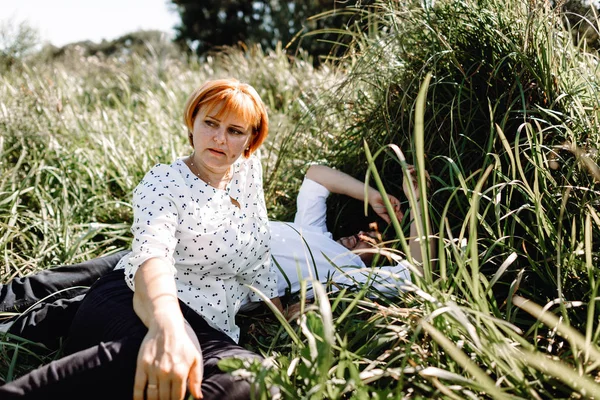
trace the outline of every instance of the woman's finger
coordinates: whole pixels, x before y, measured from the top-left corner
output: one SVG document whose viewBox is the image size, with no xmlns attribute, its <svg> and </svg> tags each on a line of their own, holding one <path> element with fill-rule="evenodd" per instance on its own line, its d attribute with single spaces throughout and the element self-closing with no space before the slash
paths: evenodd
<svg viewBox="0 0 600 400">
<path fill-rule="evenodd" d="M 159 390 L 157 384 L 148 384 L 146 388 L 146 399 L 149 400 L 155 400 L 159 399 Z"/>
<path fill-rule="evenodd" d="M 190 371 L 191 367 L 180 363 L 174 367 L 169 380 L 170 385 L 169 396 L 171 396 L 166 399 L 177 400 L 182 400 L 185 393 L 185 383 L 187 382 L 187 378 Z"/>
<path fill-rule="evenodd" d="M 184 396 L 186 391 L 186 380 L 184 379 L 176 379 L 171 382 L 171 399 L 174 400 L 179 400 L 183 399 Z"/>
<path fill-rule="evenodd" d="M 144 400 L 144 393 L 146 388 L 147 380 L 147 376 L 142 366 L 140 366 L 138 360 L 138 364 L 136 367 L 136 371 L 134 385 L 133 400 Z"/>
<path fill-rule="evenodd" d="M 190 374 L 188 378 L 189 388 L 192 395 L 197 399 L 203 399 L 201 385 L 203 377 L 203 363 L 201 353 L 196 359 L 190 370 Z"/>
<path fill-rule="evenodd" d="M 168 375 L 159 380 L 158 389 L 156 392 L 158 395 L 157 399 L 164 400 L 171 400 L 171 381 L 169 376 Z M 173 399 L 176 400 L 180 400 L 178 399 Z"/>
<path fill-rule="evenodd" d="M 153 378 L 149 376 L 148 378 L 148 382 L 145 389 L 146 389 L 146 399 L 149 400 L 158 400 L 159 398 L 160 383 L 157 381 L 156 377 Z"/>
</svg>

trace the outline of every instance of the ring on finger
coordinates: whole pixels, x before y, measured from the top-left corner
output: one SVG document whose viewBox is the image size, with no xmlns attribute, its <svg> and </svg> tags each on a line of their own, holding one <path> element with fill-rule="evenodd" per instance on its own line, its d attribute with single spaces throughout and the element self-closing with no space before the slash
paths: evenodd
<svg viewBox="0 0 600 400">
<path fill-rule="evenodd" d="M 155 384 L 147 384 L 147 389 L 157 390 L 157 385 Z"/>
</svg>

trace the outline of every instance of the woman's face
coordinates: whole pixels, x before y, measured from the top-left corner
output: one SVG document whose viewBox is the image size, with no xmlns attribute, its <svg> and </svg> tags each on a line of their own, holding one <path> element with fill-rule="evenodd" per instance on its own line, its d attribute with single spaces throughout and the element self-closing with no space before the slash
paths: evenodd
<svg viewBox="0 0 600 400">
<path fill-rule="evenodd" d="M 234 112 L 225 112 L 218 116 L 221 106 L 218 105 L 208 114 L 201 109 L 195 118 L 192 132 L 194 153 L 194 162 L 207 169 L 213 172 L 221 172 L 226 170 L 238 159 L 250 142 L 252 135 L 252 128 L 249 123 Z"/>
</svg>

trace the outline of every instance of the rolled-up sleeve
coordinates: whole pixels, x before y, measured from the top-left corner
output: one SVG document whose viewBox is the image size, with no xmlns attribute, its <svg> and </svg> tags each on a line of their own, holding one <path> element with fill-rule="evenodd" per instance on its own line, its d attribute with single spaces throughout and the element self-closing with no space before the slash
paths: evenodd
<svg viewBox="0 0 600 400">
<path fill-rule="evenodd" d="M 326 217 L 327 208 L 326 207 L 326 201 L 330 193 L 324 186 L 310 179 L 305 177 L 297 197 L 297 211 L 293 222 L 303 227 L 311 227 L 319 229 L 323 232 L 327 232 Z"/>
<path fill-rule="evenodd" d="M 172 269 L 172 274 L 176 274 L 173 255 L 177 242 L 176 235 L 178 219 L 178 210 L 168 186 L 145 178 L 134 190 L 133 198 L 134 220 L 131 230 L 134 236 L 132 244 L 132 252 L 124 269 L 126 282 L 133 291 L 135 287 L 134 282 L 135 273 L 144 262 L 152 258 L 163 259 Z"/>
</svg>

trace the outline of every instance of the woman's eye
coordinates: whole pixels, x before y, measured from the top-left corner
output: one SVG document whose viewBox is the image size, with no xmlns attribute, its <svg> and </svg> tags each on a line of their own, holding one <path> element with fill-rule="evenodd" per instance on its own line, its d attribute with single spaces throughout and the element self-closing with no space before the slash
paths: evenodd
<svg viewBox="0 0 600 400">
<path fill-rule="evenodd" d="M 230 129 L 230 132 L 233 134 L 238 135 L 242 135 L 245 134 L 241 131 L 236 129 Z"/>
<path fill-rule="evenodd" d="M 207 125 L 211 127 L 217 126 L 216 125 L 216 123 L 210 120 L 206 120 L 205 123 Z"/>
</svg>

